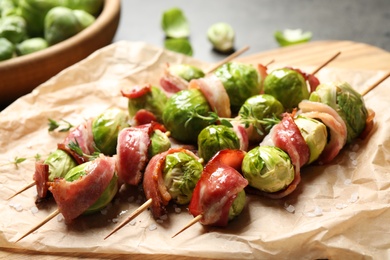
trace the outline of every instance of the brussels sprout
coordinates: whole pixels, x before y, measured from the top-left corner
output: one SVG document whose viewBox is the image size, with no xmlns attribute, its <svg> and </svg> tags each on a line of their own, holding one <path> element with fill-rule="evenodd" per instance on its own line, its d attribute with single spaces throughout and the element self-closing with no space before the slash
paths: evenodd
<svg viewBox="0 0 390 260">
<path fill-rule="evenodd" d="M 198 153 L 201 158 L 206 162 L 210 160 L 218 151 L 225 149 L 240 149 L 240 141 L 233 128 L 223 125 L 210 125 L 203 129 L 198 136 Z"/>
<path fill-rule="evenodd" d="M 105 0 L 61 0 L 64 1 L 60 4 L 73 10 L 82 10 L 89 13 L 90 14 L 95 16 L 99 14 L 103 7 L 104 1 Z"/>
<path fill-rule="evenodd" d="M 319 157 L 327 143 L 328 138 L 327 129 L 325 125 L 319 121 L 309 118 L 302 116 L 298 116 L 294 121 L 298 127 L 304 139 L 310 150 L 310 156 L 309 161 L 306 163 L 309 164 L 314 161 Z"/>
<path fill-rule="evenodd" d="M 63 177 L 73 168 L 77 166 L 77 165 L 73 158 L 67 153 L 62 150 L 57 149 L 48 156 L 44 162 L 45 165 L 46 163 L 49 167 L 49 178 L 48 176 L 49 181 L 53 181 L 55 178 L 59 178 Z"/>
<path fill-rule="evenodd" d="M 128 121 L 129 119 L 127 113 L 119 109 L 113 108 L 105 111 L 94 119 L 92 123 L 92 131 L 95 144 L 97 149 L 101 152 L 106 155 L 111 155 L 115 154 L 116 150 L 118 133 L 124 128 L 128 126 Z"/>
<path fill-rule="evenodd" d="M 292 29 L 285 29 L 287 30 L 279 31 L 274 32 L 274 37 L 281 47 L 286 46 L 307 42 L 310 41 L 312 37 L 312 33 L 310 32 L 304 32 L 300 29 L 290 30 Z"/>
<path fill-rule="evenodd" d="M 23 17 L 17 16 L 7 16 L 5 17 L 0 19 L 0 38 L 5 38 L 7 39 L 14 44 L 18 43 L 22 41 L 27 38 L 26 22 Z"/>
<path fill-rule="evenodd" d="M 167 37 L 178 38 L 183 38 L 188 37 L 190 33 L 189 26 L 187 19 L 184 14 L 182 10 L 178 8 L 172 8 L 170 9 L 165 11 L 162 16 L 161 26 Z"/>
<path fill-rule="evenodd" d="M 171 143 L 167 135 L 161 131 L 157 129 L 158 130 L 155 130 L 151 136 L 151 141 L 148 150 L 148 157 L 150 158 L 154 157 L 153 156 L 168 150 L 171 147 Z"/>
<path fill-rule="evenodd" d="M 192 195 L 194 189 L 198 181 L 203 170 L 203 167 L 201 163 L 197 161 L 197 159 L 190 155 L 184 152 L 178 152 L 170 154 L 166 155 L 165 164 L 163 170 L 164 183 L 173 200 L 180 204 L 186 204 L 190 202 Z"/>
<path fill-rule="evenodd" d="M 208 29 L 207 34 L 208 39 L 212 44 L 215 50 L 219 51 L 220 52 L 228 52 L 233 50 L 234 46 L 235 33 L 233 29 L 229 24 L 225 23 L 218 23 L 214 24 Z"/>
<path fill-rule="evenodd" d="M 273 146 L 258 146 L 249 151 L 245 156 L 242 163 L 242 169 L 243 175 L 248 181 L 249 185 L 262 191 L 267 192 L 275 192 L 285 189 L 294 179 L 294 166 L 292 165 L 290 157 L 282 150 Z"/>
<path fill-rule="evenodd" d="M 267 75 L 264 81 L 264 93 L 269 94 L 273 96 L 282 103 L 285 108 L 290 110 L 298 106 L 301 101 L 309 98 L 309 94 L 308 87 L 304 78 L 300 73 L 292 69 L 283 68 L 274 70 Z"/>
<path fill-rule="evenodd" d="M 234 200 L 229 210 L 229 218 L 228 216 L 229 221 L 233 219 L 241 213 L 245 206 L 246 200 L 246 195 L 245 190 L 242 190 L 242 191 L 238 193 L 236 198 Z"/>
<path fill-rule="evenodd" d="M 90 14 L 87 12 L 83 10 L 73 10 L 73 14 L 77 17 L 77 19 L 81 26 L 82 30 L 86 28 L 95 22 L 95 17 Z"/>
<path fill-rule="evenodd" d="M 3 17 L 15 14 L 16 4 L 11 0 L 0 0 L 0 17 Z"/>
<path fill-rule="evenodd" d="M 162 120 L 162 116 L 166 103 L 168 99 L 166 95 L 163 91 L 163 90 L 155 86 L 151 86 L 151 92 L 148 93 L 142 96 L 137 98 L 133 98 L 129 99 L 128 104 L 128 109 L 130 117 L 134 117 L 134 116 L 140 109 L 144 109 L 149 111 L 155 115 L 157 119 L 157 121 L 161 122 Z"/>
<path fill-rule="evenodd" d="M 205 76 L 205 73 L 200 69 L 194 66 L 186 64 L 173 64 L 175 65 L 170 65 L 168 69 L 170 73 L 184 79 L 185 80 L 189 82 L 190 80 L 195 79 L 201 78 Z"/>
<path fill-rule="evenodd" d="M 245 101 L 250 97 L 259 94 L 261 89 L 261 85 L 260 84 L 261 80 L 260 76 L 258 72 L 252 65 L 234 62 L 228 62 L 223 65 L 216 70 L 215 74 L 221 81 L 226 90 L 229 97 L 232 111 L 238 111 Z"/>
<path fill-rule="evenodd" d="M 44 35 L 49 45 L 53 45 L 69 38 L 80 32 L 83 28 L 78 19 L 78 18 L 71 9 L 64 7 L 59 6 L 51 9 L 47 14 L 44 21 Z"/>
<path fill-rule="evenodd" d="M 4 38 L 0 38 L 0 61 L 6 60 L 12 58 L 15 50 L 14 45 L 8 40 Z"/>
<path fill-rule="evenodd" d="M 16 45 L 16 54 L 20 56 L 25 55 L 42 50 L 47 48 L 48 46 L 48 44 L 46 40 L 42 38 L 36 37 L 37 38 L 32 38 L 24 40 L 24 41 L 19 44 Z"/>
<path fill-rule="evenodd" d="M 118 182 L 118 178 L 116 174 L 115 173 L 109 184 L 97 201 L 86 210 L 83 214 L 90 214 L 100 210 L 104 208 L 113 198 L 117 192 L 119 188 Z M 91 161 L 79 165 L 71 169 L 64 177 L 65 180 L 71 182 L 77 180 L 82 176 L 86 175 L 87 174 L 86 170 L 92 162 Z"/>
<path fill-rule="evenodd" d="M 347 143 L 349 143 L 354 139 L 358 137 L 364 129 L 366 124 L 366 119 L 368 115 L 368 112 L 363 99 L 361 95 L 357 92 L 346 82 L 341 82 L 337 83 L 329 83 L 321 84 L 317 87 L 315 91 L 311 93 L 309 100 L 326 104 L 335 109 L 344 121 L 347 127 Z"/>
<path fill-rule="evenodd" d="M 180 91 L 172 95 L 168 100 L 162 115 L 164 126 L 171 132 L 171 136 L 179 141 L 183 142 L 196 143 L 197 141 L 197 137 L 202 129 L 209 125 L 209 121 L 201 118 L 192 118 L 192 114 L 196 113 L 202 116 L 207 116 L 211 109 L 206 99 L 200 90 L 196 89 L 189 89 Z"/>
<path fill-rule="evenodd" d="M 164 41 L 164 47 L 169 50 L 172 51 L 187 55 L 188 56 L 192 56 L 193 54 L 193 50 L 190 42 L 185 38 L 169 38 Z"/>
<path fill-rule="evenodd" d="M 254 142 L 260 141 L 269 133 L 270 129 L 274 124 L 272 120 L 275 118 L 280 118 L 282 113 L 284 112 L 284 108 L 282 104 L 274 97 L 270 95 L 266 94 L 261 94 L 249 98 L 245 102 L 239 111 L 239 117 L 243 120 L 247 122 L 246 127 L 250 129 L 248 137 L 250 141 Z M 248 127 L 253 126 L 252 129 Z"/>
</svg>

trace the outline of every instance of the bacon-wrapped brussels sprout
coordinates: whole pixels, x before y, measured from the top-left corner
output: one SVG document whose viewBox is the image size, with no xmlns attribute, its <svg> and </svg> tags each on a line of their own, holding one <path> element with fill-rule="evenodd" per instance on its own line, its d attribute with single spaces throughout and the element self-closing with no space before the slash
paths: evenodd
<svg viewBox="0 0 390 260">
<path fill-rule="evenodd" d="M 274 146 L 258 146 L 249 151 L 245 156 L 242 162 L 242 170 L 243 176 L 247 179 L 250 186 L 265 192 L 276 192 L 285 189 L 294 179 L 294 167 L 288 154 L 282 150 Z"/>
<path fill-rule="evenodd" d="M 198 137 L 198 153 L 201 158 L 206 162 L 210 160 L 215 154 L 221 150 L 226 149 L 240 149 L 240 141 L 235 131 L 230 127 L 223 125 L 210 125 L 201 131 Z"/>
<path fill-rule="evenodd" d="M 347 127 L 347 143 L 349 143 L 360 135 L 364 129 L 366 125 L 366 120 L 368 116 L 368 112 L 363 99 L 361 95 L 357 92 L 346 82 L 330 82 L 328 83 L 320 84 L 315 91 L 311 93 L 309 100 L 311 101 L 320 102 L 329 106 L 336 110 L 337 112 L 344 121 Z"/>
<path fill-rule="evenodd" d="M 265 78 L 263 86 L 265 94 L 271 95 L 281 102 L 284 107 L 289 110 L 296 108 L 301 101 L 309 98 L 309 91 L 304 77 L 297 70 L 286 68 L 282 68 L 280 69 L 276 69 L 270 72 Z"/>
<path fill-rule="evenodd" d="M 65 176 L 71 169 L 77 166 L 77 165 L 72 156 L 71 156 L 63 150 L 58 149 L 53 152 L 45 159 L 44 164 L 47 164 L 49 167 L 49 172 L 48 181 L 52 181 L 56 178 L 60 178 Z"/>
<path fill-rule="evenodd" d="M 166 151 L 171 147 L 171 143 L 167 135 L 161 131 L 157 129 L 152 134 L 150 138 L 150 144 L 148 150 L 148 157 L 151 158 L 155 155 Z"/>
<path fill-rule="evenodd" d="M 201 69 L 196 67 L 192 65 L 186 64 L 174 64 L 169 66 L 168 71 L 172 74 L 177 76 L 187 81 L 188 82 L 193 79 L 196 79 L 201 78 L 205 76 L 205 74 Z"/>
</svg>

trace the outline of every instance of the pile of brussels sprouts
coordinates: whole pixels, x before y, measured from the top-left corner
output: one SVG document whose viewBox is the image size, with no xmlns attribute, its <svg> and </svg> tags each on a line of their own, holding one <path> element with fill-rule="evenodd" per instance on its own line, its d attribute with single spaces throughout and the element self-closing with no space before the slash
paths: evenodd
<svg viewBox="0 0 390 260">
<path fill-rule="evenodd" d="M 46 48 L 69 38 L 78 33 L 92 24 L 101 10 L 104 0 L 0 0 L 0 61 L 6 60 L 15 57 L 29 54 Z"/>
</svg>

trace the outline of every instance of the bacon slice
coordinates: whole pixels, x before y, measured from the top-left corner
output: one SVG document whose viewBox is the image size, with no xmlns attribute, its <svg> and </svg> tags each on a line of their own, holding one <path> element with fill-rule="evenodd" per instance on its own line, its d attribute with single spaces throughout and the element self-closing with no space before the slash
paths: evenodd
<svg viewBox="0 0 390 260">
<path fill-rule="evenodd" d="M 144 109 L 139 109 L 134 116 L 134 120 L 136 125 L 141 125 L 148 124 L 153 122 L 157 122 L 157 118 L 156 117 L 153 113 L 149 111 Z"/>
<path fill-rule="evenodd" d="M 190 213 L 194 216 L 203 215 L 200 221 L 203 225 L 226 226 L 228 222 L 229 210 L 238 193 L 244 189 L 248 185 L 248 181 L 237 171 L 241 169 L 242 161 L 245 155 L 245 152 L 240 150 L 223 150 L 219 152 L 208 162 L 203 171 L 201 177 L 196 186 L 189 207 Z"/>
<path fill-rule="evenodd" d="M 302 70 L 295 68 L 289 67 L 285 67 L 287 68 L 295 71 L 301 74 L 308 83 L 310 88 L 310 92 L 311 92 L 315 91 L 317 87 L 320 83 L 319 79 L 315 76 L 315 75 L 304 72 Z"/>
<path fill-rule="evenodd" d="M 345 123 L 339 115 L 334 109 L 327 105 L 319 102 L 313 102 L 305 100 L 300 103 L 299 107 L 303 113 L 302 115 L 315 119 L 319 119 L 329 128 L 330 134 L 330 139 L 320 156 L 318 160 L 321 163 L 328 163 L 332 161 L 338 154 L 345 144 L 347 139 L 347 128 Z"/>
<path fill-rule="evenodd" d="M 180 147 L 178 148 L 171 148 L 167 151 L 160 154 L 155 155 L 149 162 L 145 170 L 143 182 L 143 188 L 147 199 L 152 199 L 151 211 L 154 218 L 158 218 L 162 216 L 167 213 L 165 206 L 168 204 L 171 199 L 171 196 L 168 191 L 164 183 L 163 176 L 163 170 L 165 159 L 167 155 L 179 152 L 184 152 L 193 157 L 197 159 L 199 158 L 196 155 L 190 151 Z"/>
<path fill-rule="evenodd" d="M 47 185 L 49 174 L 49 165 L 45 164 L 41 161 L 35 163 L 35 171 L 33 177 L 33 179 L 35 182 L 36 187 L 39 200 L 40 199 L 45 198 L 47 194 L 48 188 L 48 183 Z"/>
<path fill-rule="evenodd" d="M 168 68 L 168 66 L 164 71 L 164 73 L 160 80 L 160 84 L 162 88 L 166 91 L 170 93 L 175 93 L 181 90 L 187 89 L 188 87 L 188 82 L 182 78 L 178 76 L 171 74 Z"/>
<path fill-rule="evenodd" d="M 126 87 L 121 89 L 121 95 L 130 99 L 138 98 L 143 96 L 152 91 L 151 88 L 152 88 L 150 84 L 146 84 L 142 86 L 137 85 L 130 87 Z"/>
<path fill-rule="evenodd" d="M 294 166 L 294 180 L 289 185 L 286 189 L 277 192 L 269 193 L 264 192 L 253 189 L 250 189 L 249 192 L 258 194 L 266 196 L 274 199 L 278 199 L 286 196 L 292 193 L 296 188 L 301 180 L 300 169 L 303 165 L 307 163 L 310 157 L 310 150 L 294 121 L 291 114 L 285 113 L 283 118 L 281 122 L 274 126 L 271 130 L 269 134 L 263 141 L 260 145 L 272 145 L 278 147 L 284 151 L 289 155 Z"/>
<path fill-rule="evenodd" d="M 225 88 L 222 83 L 216 75 L 212 75 L 205 78 L 194 79 L 190 81 L 188 88 L 190 89 L 192 88 L 199 89 L 203 94 L 207 100 L 213 111 L 217 113 L 221 117 L 231 117 L 230 100 Z"/>
<path fill-rule="evenodd" d="M 116 165 L 117 173 L 120 180 L 128 184 L 133 185 L 138 185 L 142 178 L 142 171 L 144 170 L 148 160 L 148 148 L 150 144 L 150 135 L 153 129 L 151 124 L 147 124 L 145 125 L 125 128 L 120 131 L 118 135 Z"/>
<path fill-rule="evenodd" d="M 247 130 L 244 125 L 243 125 L 236 121 L 232 121 L 233 129 L 235 132 L 240 141 L 240 150 L 244 151 L 248 151 L 249 143 L 249 139 Z"/>
<path fill-rule="evenodd" d="M 58 149 L 63 150 L 72 156 L 76 161 L 79 164 L 86 162 L 89 160 L 87 157 L 79 155 L 73 150 L 68 147 L 71 142 L 78 144 L 82 151 L 86 155 L 90 155 L 95 152 L 94 145 L 93 135 L 92 130 L 92 120 L 88 120 L 69 132 L 67 136 L 62 143 L 58 144 Z"/>
<path fill-rule="evenodd" d="M 102 156 L 90 162 L 86 169 L 87 174 L 72 182 L 69 182 L 62 178 L 54 180 L 53 182 L 48 182 L 50 191 L 51 191 L 60 211 L 64 217 L 65 221 L 69 222 L 79 216 L 91 206 L 101 195 L 108 186 L 115 173 L 115 160 L 112 158 Z"/>
</svg>

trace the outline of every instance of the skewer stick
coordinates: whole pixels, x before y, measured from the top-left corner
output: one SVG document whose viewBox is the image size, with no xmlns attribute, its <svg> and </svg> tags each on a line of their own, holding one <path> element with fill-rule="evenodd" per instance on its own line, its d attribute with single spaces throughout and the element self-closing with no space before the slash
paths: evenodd
<svg viewBox="0 0 390 260">
<path fill-rule="evenodd" d="M 38 229 L 53 218 L 59 214 L 61 212 L 57 209 L 49 215 L 42 221 L 37 225 L 31 229 L 21 237 L 14 243 L 16 243 L 22 239 Z"/>
<path fill-rule="evenodd" d="M 194 218 L 184 227 L 182 229 L 172 236 L 172 238 L 176 237 L 176 236 L 184 231 L 196 223 L 200 221 L 203 216 L 201 213 L 200 215 L 198 215 Z"/>
<path fill-rule="evenodd" d="M 246 46 L 241 49 L 233 53 L 221 61 L 216 64 L 212 67 L 206 71 L 206 74 L 208 74 L 212 72 L 222 65 L 232 60 L 243 53 L 249 49 L 249 46 Z"/>
<path fill-rule="evenodd" d="M 19 194 L 32 187 L 36 184 L 35 183 L 34 181 L 28 184 L 24 187 L 8 198 L 7 200 L 9 200 Z"/>
<path fill-rule="evenodd" d="M 128 217 L 122 222 L 110 233 L 104 238 L 104 240 L 111 236 L 113 234 L 124 226 L 150 206 L 152 203 L 152 199 L 149 199 L 137 209 Z"/>
<path fill-rule="evenodd" d="M 341 54 L 341 52 L 339 51 L 328 60 L 320 66 L 314 71 L 310 74 L 314 75 L 320 71 L 321 69 L 327 65 Z"/>
<path fill-rule="evenodd" d="M 361 96 L 364 96 L 369 92 L 376 87 L 385 80 L 389 77 L 390 77 L 390 71 L 387 72 L 387 73 L 376 82 L 372 85 L 368 87 L 368 88 L 361 92 Z"/>
</svg>

